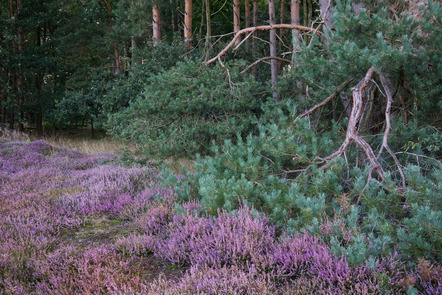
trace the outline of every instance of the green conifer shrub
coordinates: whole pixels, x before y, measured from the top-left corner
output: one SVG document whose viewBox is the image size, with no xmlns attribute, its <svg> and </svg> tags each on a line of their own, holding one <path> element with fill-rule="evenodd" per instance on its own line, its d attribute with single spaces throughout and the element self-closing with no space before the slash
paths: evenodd
<svg viewBox="0 0 442 295">
<path fill-rule="evenodd" d="M 212 140 L 219 142 L 225 139 L 232 138 L 236 133 L 245 134 L 252 128 L 251 120 L 257 107 L 257 99 L 254 94 L 258 88 L 255 82 L 247 77 L 238 74 L 238 67 L 232 67 L 227 76 L 226 69 L 219 67 L 207 67 L 195 60 L 188 60 L 178 63 L 175 67 L 148 78 L 141 93 L 131 101 L 129 106 L 121 112 L 111 115 L 109 123 L 111 133 L 122 138 L 129 139 L 140 146 L 147 156 L 157 158 L 162 157 L 186 155 L 190 156 L 197 152 L 206 152 Z"/>
<path fill-rule="evenodd" d="M 333 252 L 338 255 L 344 254 L 351 264 L 368 264 L 382 256 L 398 251 L 406 257 L 433 259 L 440 259 L 441 239 L 437 233 L 442 229 L 441 194 L 441 185 L 438 180 L 442 172 L 442 165 L 434 158 L 430 173 L 417 166 L 409 166 L 403 170 L 409 182 L 406 191 L 398 191 L 396 180 L 387 172 L 382 183 L 376 180 L 368 181 L 369 168 L 350 166 L 350 150 L 348 159 L 338 158 L 325 171 L 313 162 L 318 155 L 328 154 L 337 148 L 340 136 L 338 123 L 332 130 L 316 134 L 303 119 L 292 125 L 294 105 L 289 104 L 268 106 L 257 125 L 259 132 L 244 139 L 239 136 L 236 143 L 228 140 L 222 145 L 212 145 L 212 156 L 198 157 L 195 164 L 196 173 L 185 173 L 185 177 L 169 177 L 165 183 L 174 185 L 179 196 L 185 200 L 198 199 L 204 211 L 214 214 L 221 208 L 231 212 L 237 210 L 242 201 L 258 210 L 265 212 L 279 228 L 289 232 L 307 231 L 321 238 L 330 245 Z M 265 117 L 268 123 L 263 123 Z"/>
</svg>

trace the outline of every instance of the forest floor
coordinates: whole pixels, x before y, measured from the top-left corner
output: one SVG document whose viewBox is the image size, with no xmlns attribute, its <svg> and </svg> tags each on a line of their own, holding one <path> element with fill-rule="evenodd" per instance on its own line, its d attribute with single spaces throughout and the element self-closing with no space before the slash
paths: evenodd
<svg viewBox="0 0 442 295">
<path fill-rule="evenodd" d="M 372 268 L 362 265 L 353 267 L 343 258 L 331 253 L 329 247 L 319 238 L 303 233 L 288 236 L 278 230 L 265 215 L 243 205 L 233 215 L 221 209 L 214 215 L 207 214 L 198 200 L 180 200 L 174 189 L 163 182 L 158 168 L 149 164 L 137 165 L 124 165 L 116 155 L 108 151 L 90 154 L 52 144 L 47 141 L 17 137 L 0 138 L 0 294 L 254 294 L 404 294 L 412 284 L 419 285 L 420 290 L 430 290 L 426 294 L 438 294 L 442 289 L 439 278 L 440 268 L 428 266 L 425 277 L 418 272 L 407 274 L 399 256 L 394 255 L 375 262 Z"/>
</svg>

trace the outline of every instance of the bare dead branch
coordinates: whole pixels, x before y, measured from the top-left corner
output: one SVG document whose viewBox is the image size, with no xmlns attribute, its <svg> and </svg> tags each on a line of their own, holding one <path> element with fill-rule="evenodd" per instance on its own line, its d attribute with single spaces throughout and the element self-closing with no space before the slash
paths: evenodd
<svg viewBox="0 0 442 295">
<path fill-rule="evenodd" d="M 315 30 L 309 27 L 299 25 L 285 24 L 276 24 L 274 25 L 266 25 L 246 28 L 241 30 L 237 32 L 231 41 L 223 50 L 218 53 L 218 55 L 209 60 L 206 64 L 209 65 L 217 60 L 220 60 L 220 57 L 224 55 L 230 48 L 234 46 L 236 41 L 240 38 L 241 35 L 246 33 L 260 31 L 264 30 L 285 29 L 294 29 L 302 31 L 311 32 L 315 32 Z M 317 35 L 320 32 L 316 32 Z"/>
<path fill-rule="evenodd" d="M 278 60 L 282 62 L 288 63 L 292 63 L 291 62 L 290 60 L 278 57 L 268 56 L 270 57 L 264 57 L 260 59 L 259 59 L 251 64 L 245 69 L 239 73 L 243 74 L 249 70 L 254 67 L 258 64 L 264 61 L 274 59 Z"/>
<path fill-rule="evenodd" d="M 295 124 L 297 121 L 298 120 L 310 114 L 317 109 L 323 106 L 333 99 L 334 98 L 345 89 L 345 88 L 349 83 L 355 79 L 352 78 L 347 80 L 338 87 L 333 94 L 332 94 L 320 103 L 314 106 L 306 111 L 302 114 L 296 117 L 296 118 L 292 124 Z"/>
<path fill-rule="evenodd" d="M 343 154 L 351 142 L 353 141 L 362 148 L 368 159 L 371 165 L 371 170 L 369 174 L 371 177 L 371 171 L 375 170 L 382 181 L 384 172 L 370 145 L 358 135 L 357 130 L 358 125 L 361 119 L 363 106 L 363 91 L 370 83 L 373 76 L 376 72 L 376 68 L 372 67 L 367 71 L 365 76 L 353 89 L 353 102 L 352 109 L 347 128 L 346 136 L 342 144 L 339 149 L 330 155 L 324 158 L 319 158 L 319 160 L 326 163 L 320 168 L 324 170 L 329 167 L 331 160 Z"/>
<path fill-rule="evenodd" d="M 384 76 L 380 73 L 380 80 L 385 92 L 387 99 L 387 104 L 385 112 L 385 116 L 386 124 L 382 144 L 377 157 L 378 159 L 382 153 L 384 147 L 393 159 L 396 165 L 402 180 L 402 187 L 406 187 L 406 179 L 401 167 L 401 165 L 396 155 L 393 153 L 388 144 L 388 138 L 389 132 L 391 128 L 391 119 L 390 117 L 391 107 L 393 100 L 392 96 L 391 91 Z"/>
</svg>

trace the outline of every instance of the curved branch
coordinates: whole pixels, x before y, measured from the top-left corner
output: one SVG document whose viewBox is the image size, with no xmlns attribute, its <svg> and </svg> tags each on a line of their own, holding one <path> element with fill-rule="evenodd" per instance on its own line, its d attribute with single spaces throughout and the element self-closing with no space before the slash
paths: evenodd
<svg viewBox="0 0 442 295">
<path fill-rule="evenodd" d="M 274 25 L 266 25 L 246 28 L 241 30 L 237 32 L 231 41 L 222 51 L 218 53 L 218 55 L 209 60 L 206 64 L 209 65 L 217 60 L 227 52 L 230 48 L 234 46 L 236 41 L 240 38 L 241 35 L 246 33 L 265 30 L 282 29 L 294 29 L 302 31 L 312 32 L 318 34 L 320 33 L 314 30 L 316 29 L 313 29 L 309 27 L 299 25 L 285 24 L 276 24 Z"/>
<path fill-rule="evenodd" d="M 264 57 L 260 59 L 259 59 L 248 66 L 248 67 L 239 73 L 243 74 L 249 70 L 254 67 L 261 62 L 268 60 L 274 59 L 278 60 L 282 62 L 289 63 L 291 63 L 291 60 L 286 59 L 278 57 L 268 56 L 269 57 Z"/>
<path fill-rule="evenodd" d="M 393 103 L 393 98 L 390 89 L 383 74 L 379 75 L 381 83 L 385 91 L 387 99 L 387 104 L 385 112 L 385 116 L 386 124 L 383 138 L 382 145 L 378 153 L 378 158 L 380 157 L 384 148 L 386 149 L 393 159 L 398 169 L 402 182 L 402 187 L 406 187 L 406 179 L 401 167 L 400 163 L 396 155 L 390 148 L 388 144 L 388 137 L 391 127 L 391 120 L 390 116 L 392 101 Z"/>
<path fill-rule="evenodd" d="M 352 78 L 347 80 L 338 87 L 335 92 L 325 99 L 325 100 L 309 109 L 302 114 L 296 117 L 296 118 L 292 124 L 296 123 L 297 121 L 298 120 L 310 114 L 317 109 L 325 105 L 326 104 L 344 90 L 347 85 L 355 79 Z"/>
<path fill-rule="evenodd" d="M 325 158 L 319 160 L 326 163 L 321 168 L 324 170 L 328 168 L 331 162 L 330 161 L 334 158 L 342 155 L 352 141 L 359 145 L 365 153 L 371 165 L 371 170 L 376 170 L 379 178 L 383 180 L 383 174 L 384 172 L 370 145 L 358 135 L 357 128 L 361 118 L 363 106 L 363 91 L 369 84 L 376 71 L 375 67 L 371 67 L 367 72 L 365 76 L 353 89 L 353 102 L 352 109 L 347 128 L 346 136 L 344 141 L 338 150 Z"/>
</svg>

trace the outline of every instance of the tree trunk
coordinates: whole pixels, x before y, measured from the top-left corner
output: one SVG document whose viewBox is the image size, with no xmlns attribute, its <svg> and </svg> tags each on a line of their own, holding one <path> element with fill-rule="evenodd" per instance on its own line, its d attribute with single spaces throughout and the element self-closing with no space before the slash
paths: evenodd
<svg viewBox="0 0 442 295">
<path fill-rule="evenodd" d="M 19 123 L 18 128 L 20 132 L 24 132 L 24 124 L 23 126 L 24 118 L 24 113 L 23 109 L 24 105 L 24 100 L 23 87 L 24 77 L 21 66 L 20 64 L 18 71 L 19 71 L 17 82 L 18 101 L 19 113 Z M 18 28 L 18 48 L 21 60 L 23 57 L 23 29 L 21 25 Z M 22 2 L 21 0 L 17 0 L 17 15 L 19 18 L 21 13 L 22 7 Z"/>
<path fill-rule="evenodd" d="M 258 0 L 254 0 L 253 3 L 253 26 L 256 27 L 258 26 Z M 256 47 L 257 32 L 254 32 L 253 35 L 252 48 L 252 52 L 255 53 Z M 257 78 L 257 71 L 255 66 L 252 71 L 253 76 L 256 78 Z"/>
<path fill-rule="evenodd" d="M 301 0 L 291 0 L 291 24 L 294 25 L 300 25 L 300 8 L 299 1 Z M 298 30 L 294 29 L 292 31 L 292 38 L 293 52 L 297 49 L 299 41 L 299 37 L 300 35 Z"/>
<path fill-rule="evenodd" d="M 43 124 L 42 109 L 41 105 L 40 105 L 37 100 L 37 105 L 38 105 L 37 109 L 35 111 L 35 116 L 36 132 L 38 136 L 42 136 L 43 134 Z M 36 85 L 35 85 L 37 92 L 37 99 L 41 99 L 42 95 L 43 73 L 39 71 L 37 73 L 35 81 Z M 38 48 L 42 45 L 41 38 L 41 27 L 37 27 L 37 40 L 36 44 Z"/>
<path fill-rule="evenodd" d="M 192 39 L 192 0 L 185 0 L 185 5 L 184 24 L 184 35 L 185 41 L 187 45 L 187 48 L 190 49 L 192 45 L 191 41 Z"/>
<path fill-rule="evenodd" d="M 211 43 L 210 39 L 212 34 L 211 31 L 211 17 L 210 2 L 209 0 L 205 0 L 205 4 L 206 22 L 206 31 L 205 50 L 205 60 L 207 60 L 210 56 Z"/>
<path fill-rule="evenodd" d="M 271 81 L 273 94 L 272 95 L 275 100 L 276 101 L 280 101 L 280 97 L 276 91 L 276 85 L 278 81 L 278 63 L 277 59 L 272 59 L 271 62 Z M 276 31 L 277 30 L 274 29 L 270 30 L 270 56 L 272 57 L 276 57 Z M 276 24 L 275 17 L 275 8 L 274 1 L 276 0 L 268 0 L 269 6 L 269 23 L 271 26 Z"/>
<path fill-rule="evenodd" d="M 161 40 L 161 33 L 160 20 L 161 22 L 160 15 L 160 11 L 159 0 L 153 0 L 153 4 L 152 11 L 153 18 L 152 22 L 153 28 L 153 40 L 155 45 L 159 43 Z"/>
<path fill-rule="evenodd" d="M 250 27 L 251 23 L 251 17 L 250 4 L 250 0 L 245 0 L 245 28 L 246 28 Z M 246 42 L 247 48 L 249 45 L 249 39 L 247 39 Z"/>
<path fill-rule="evenodd" d="M 281 0 L 280 9 L 280 24 L 284 24 L 284 20 L 285 6 L 285 0 Z M 283 31 L 285 30 L 281 29 L 280 28 L 279 36 L 281 44 L 281 49 L 282 47 Z"/>
<path fill-rule="evenodd" d="M 118 46 L 116 42 L 113 42 L 114 59 L 115 63 L 114 73 L 116 74 L 120 74 L 122 71 L 121 66 L 119 53 L 118 48 Z M 110 27 L 111 32 L 114 32 L 113 25 L 112 15 L 112 11 L 111 7 L 110 0 L 103 0 L 107 10 L 108 16 L 108 20 Z"/>
<path fill-rule="evenodd" d="M 333 26 L 332 14 L 333 2 L 332 0 L 319 0 L 319 4 L 320 10 L 321 11 L 320 15 L 324 22 L 325 26 L 331 29 Z"/>
<path fill-rule="evenodd" d="M 303 0 L 303 24 L 304 26 L 308 26 L 308 13 L 307 4 L 307 0 Z M 307 35 L 304 34 L 304 43 L 307 43 L 308 39 L 307 41 Z"/>
<path fill-rule="evenodd" d="M 234 32 L 236 33 L 241 29 L 240 26 L 240 1 L 238 0 L 233 0 L 233 16 Z M 239 44 L 241 40 L 239 38 L 234 45 L 238 45 Z"/>
</svg>

